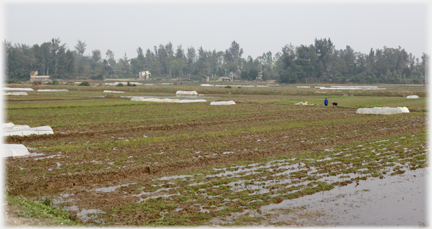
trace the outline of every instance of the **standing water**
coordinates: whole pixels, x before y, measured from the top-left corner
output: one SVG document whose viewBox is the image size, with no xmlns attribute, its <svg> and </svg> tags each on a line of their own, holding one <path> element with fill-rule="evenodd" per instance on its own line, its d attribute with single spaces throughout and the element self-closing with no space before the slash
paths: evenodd
<svg viewBox="0 0 432 229">
<path fill-rule="evenodd" d="M 320 216 L 313 220 L 322 225 L 333 226 L 417 226 L 424 227 L 428 225 L 426 207 L 426 184 L 428 172 L 426 169 L 419 169 L 412 171 L 408 170 L 404 174 L 392 176 L 388 176 L 383 179 L 375 178 L 370 178 L 365 181 L 360 180 L 358 185 L 354 182 L 345 186 L 335 188 L 329 191 L 318 193 L 300 198 L 291 200 L 286 200 L 278 204 L 274 204 L 262 207 L 262 211 L 281 209 L 290 209 L 303 207 L 304 211 L 311 212 L 322 212 Z M 280 215 L 274 221 L 284 221 L 291 217 L 288 215 Z M 310 218 L 305 220 L 310 221 Z M 311 222 L 305 222 L 307 224 Z"/>
</svg>

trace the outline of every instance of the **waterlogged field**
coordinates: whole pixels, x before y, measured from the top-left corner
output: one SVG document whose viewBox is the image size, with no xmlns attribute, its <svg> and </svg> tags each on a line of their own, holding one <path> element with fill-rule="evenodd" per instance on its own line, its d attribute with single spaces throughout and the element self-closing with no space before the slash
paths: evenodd
<svg viewBox="0 0 432 229">
<path fill-rule="evenodd" d="M 405 95 L 425 93 L 420 89 L 405 88 L 386 91 L 328 91 L 323 94 L 317 89 L 302 91 L 293 87 L 259 88 L 206 88 L 190 86 L 126 87 L 121 88 L 69 86 L 69 92 L 29 92 L 27 96 L 8 97 L 6 101 L 7 121 L 18 125 L 41 126 L 50 125 L 56 134 L 43 136 L 7 137 L 6 143 L 24 144 L 32 154 L 28 157 L 6 159 L 6 190 L 10 196 L 21 196 L 37 201 L 49 199 L 54 205 L 64 207 L 81 222 L 87 225 L 281 225 L 313 225 L 299 219 L 311 218 L 310 214 L 300 214 L 295 208 L 282 214 L 295 216 L 294 220 L 282 223 L 276 220 L 267 206 L 280 204 L 349 185 L 361 186 L 371 179 L 385 180 L 410 171 L 421 171 L 427 166 L 426 125 L 426 101 L 424 97 L 416 100 L 407 100 Z M 197 90 L 207 103 L 159 103 L 131 101 L 127 96 L 145 96 L 168 97 L 175 95 L 175 90 Z M 357 107 L 407 106 L 412 113 L 384 116 L 355 114 Z M 210 101 L 235 100 L 236 106 L 209 106 Z M 338 103 L 339 107 L 326 107 L 322 105 L 325 97 Z M 101 92 L 106 89 L 126 91 L 115 95 Z M 306 101 L 313 106 L 295 106 L 294 103 Z M 347 93 L 355 96 L 342 96 Z"/>
</svg>

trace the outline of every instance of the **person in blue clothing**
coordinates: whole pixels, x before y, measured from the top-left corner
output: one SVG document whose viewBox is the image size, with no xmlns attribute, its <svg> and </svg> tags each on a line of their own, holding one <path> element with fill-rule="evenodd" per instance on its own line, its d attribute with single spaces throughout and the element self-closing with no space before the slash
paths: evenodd
<svg viewBox="0 0 432 229">
<path fill-rule="evenodd" d="M 324 103 L 325 106 L 328 106 L 328 100 L 329 99 L 325 98 Z"/>
</svg>

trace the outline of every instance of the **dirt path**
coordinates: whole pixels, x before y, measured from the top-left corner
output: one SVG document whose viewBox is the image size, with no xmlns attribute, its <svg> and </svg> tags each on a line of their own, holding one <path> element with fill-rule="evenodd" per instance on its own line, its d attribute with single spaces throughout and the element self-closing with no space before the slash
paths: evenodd
<svg viewBox="0 0 432 229">
<path fill-rule="evenodd" d="M 7 227 L 25 227 L 32 226 L 36 227 L 45 226 L 60 226 L 62 225 L 55 224 L 53 220 L 49 219 L 35 218 L 28 218 L 20 216 L 16 214 L 22 210 L 17 206 L 4 203 L 3 208 L 4 216 L 4 220 L 3 225 Z"/>
</svg>

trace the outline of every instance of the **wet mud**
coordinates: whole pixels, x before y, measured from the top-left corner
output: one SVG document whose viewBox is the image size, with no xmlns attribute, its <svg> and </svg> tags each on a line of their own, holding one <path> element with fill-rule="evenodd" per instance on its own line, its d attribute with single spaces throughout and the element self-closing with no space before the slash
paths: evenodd
<svg viewBox="0 0 432 229">
<path fill-rule="evenodd" d="M 380 194 L 379 189 L 385 184 L 391 187 L 393 178 L 408 175 L 412 172 L 422 171 L 427 167 L 425 131 L 427 122 L 425 113 L 415 113 L 391 116 L 378 116 L 356 115 L 353 108 L 327 109 L 325 113 L 321 107 L 284 107 L 277 103 L 261 103 L 244 98 L 233 108 L 211 108 L 198 104 L 186 105 L 179 112 L 176 106 L 160 105 L 136 105 L 122 104 L 113 106 L 73 107 L 68 112 L 53 108 L 57 113 L 44 116 L 43 107 L 17 117 L 17 121 L 33 120 L 34 124 L 52 119 L 55 135 L 45 136 L 8 137 L 5 142 L 27 144 L 32 156 L 6 159 L 6 190 L 9 195 L 21 195 L 37 200 L 43 197 L 52 199 L 54 204 L 65 207 L 87 225 L 107 226 L 124 225 L 146 226 L 219 225 L 309 225 L 308 217 L 315 219 L 323 225 L 386 225 L 392 216 L 381 214 L 385 221 L 362 221 L 368 214 L 375 215 L 374 209 L 366 209 L 378 198 L 368 193 Z M 346 206 L 339 202 L 340 210 L 324 203 L 336 205 L 338 199 L 348 202 L 360 196 L 365 201 Z M 412 225 L 412 219 L 427 224 L 423 219 L 408 217 L 395 222 L 405 225 Z M 364 215 L 348 224 L 358 208 L 362 208 Z M 310 204 L 319 199 L 324 201 L 322 206 Z M 109 108 L 112 119 L 106 119 Z M 373 182 L 377 182 L 379 188 L 372 186 Z M 334 195 L 342 197 L 333 201 Z"/>
</svg>

